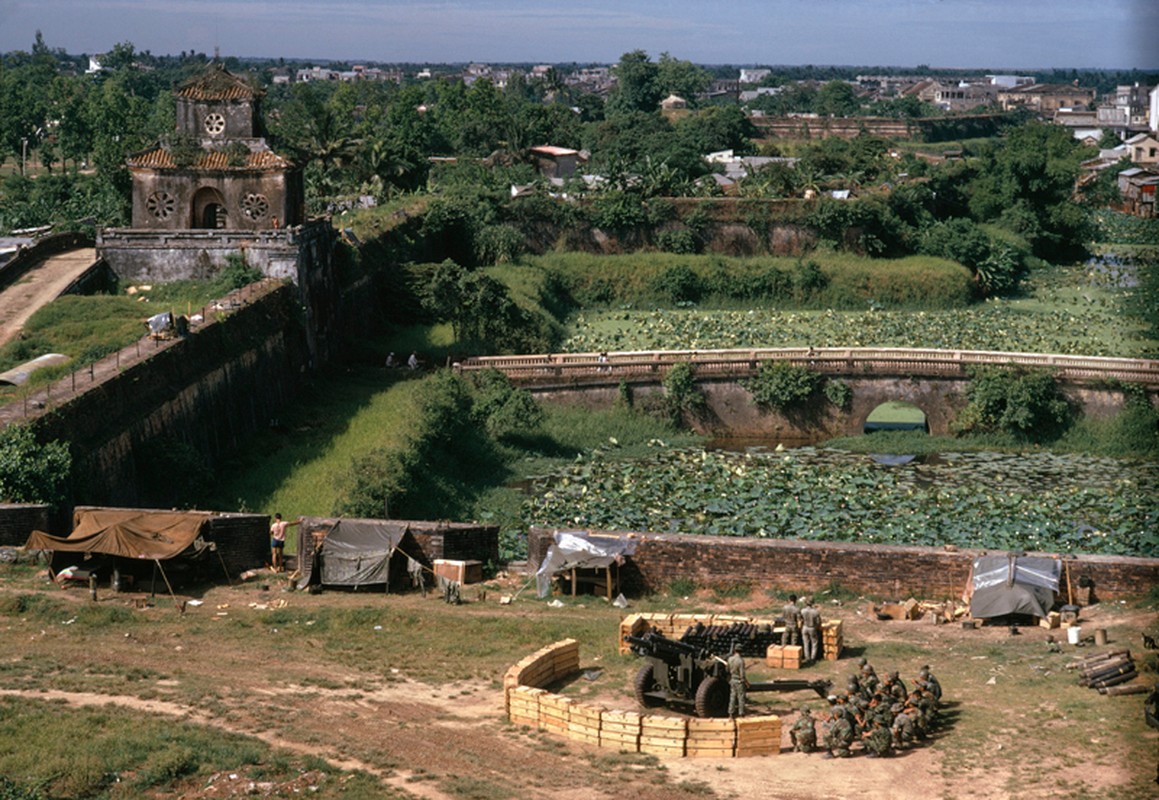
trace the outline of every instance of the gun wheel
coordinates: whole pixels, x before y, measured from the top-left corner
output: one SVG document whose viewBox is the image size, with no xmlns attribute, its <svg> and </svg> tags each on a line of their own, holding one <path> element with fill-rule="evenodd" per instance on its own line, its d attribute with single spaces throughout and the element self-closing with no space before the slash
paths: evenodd
<svg viewBox="0 0 1159 800">
<path fill-rule="evenodd" d="M 717 718 L 727 716 L 730 693 L 729 685 L 725 680 L 712 676 L 708 676 L 702 681 L 697 689 L 695 700 L 695 708 L 697 716 L 703 718 Z"/>
<path fill-rule="evenodd" d="M 649 663 L 641 666 L 636 675 L 634 686 L 636 699 L 641 707 L 650 708 L 662 705 L 662 700 L 648 694 L 648 693 L 659 689 L 653 677 L 653 665 Z"/>
</svg>

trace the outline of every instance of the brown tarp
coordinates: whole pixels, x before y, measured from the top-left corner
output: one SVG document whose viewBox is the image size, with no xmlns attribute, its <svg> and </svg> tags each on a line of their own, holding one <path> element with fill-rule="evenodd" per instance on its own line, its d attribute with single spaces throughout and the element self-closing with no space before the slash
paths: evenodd
<svg viewBox="0 0 1159 800">
<path fill-rule="evenodd" d="M 30 549 L 107 554 L 138 559 L 169 559 L 188 549 L 201 533 L 211 515 L 206 513 L 97 509 L 77 512 L 72 533 L 67 537 L 55 537 L 40 531 L 33 531 L 26 545 Z"/>
</svg>

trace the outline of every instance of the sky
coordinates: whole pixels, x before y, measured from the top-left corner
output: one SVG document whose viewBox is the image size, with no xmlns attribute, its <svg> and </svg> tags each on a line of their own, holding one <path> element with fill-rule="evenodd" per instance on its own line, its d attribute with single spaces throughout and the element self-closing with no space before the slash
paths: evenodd
<svg viewBox="0 0 1159 800">
<path fill-rule="evenodd" d="M 455 63 L 460 62 L 613 63 L 624 53 L 641 48 L 655 58 L 661 53 L 702 64 L 841 65 L 1006 69 L 1109 68 L 1159 70 L 1159 0 L 570 0 L 126 0 L 0 0 L 0 51 L 30 50 L 38 29 L 50 48 L 89 54 L 105 52 L 121 41 L 157 55 L 194 51 L 241 57 L 278 57 L 311 61 Z"/>
</svg>

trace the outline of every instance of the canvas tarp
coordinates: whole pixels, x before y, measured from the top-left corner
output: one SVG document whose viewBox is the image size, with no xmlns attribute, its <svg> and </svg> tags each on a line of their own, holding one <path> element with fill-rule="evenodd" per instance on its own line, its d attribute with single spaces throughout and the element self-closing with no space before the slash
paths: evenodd
<svg viewBox="0 0 1159 800">
<path fill-rule="evenodd" d="M 137 559 L 171 559 L 194 545 L 212 515 L 206 513 L 185 512 L 145 511 L 130 509 L 95 509 L 78 511 L 74 520 L 74 529 L 68 537 L 55 537 L 40 531 L 33 531 L 26 545 L 27 549 L 106 554 Z"/>
<path fill-rule="evenodd" d="M 366 520 L 337 520 L 313 554 L 312 560 L 303 552 L 303 573 L 299 581 L 299 589 L 312 582 L 317 582 L 324 585 L 356 587 L 370 585 L 389 585 L 390 560 L 409 529 L 408 524 Z"/>
<path fill-rule="evenodd" d="M 973 562 L 972 592 L 970 608 L 972 617 L 982 619 L 999 617 L 1011 614 L 1022 614 L 1045 618 L 1054 604 L 1060 581 L 1061 562 L 1055 558 L 1006 555 L 980 556 Z"/>
<path fill-rule="evenodd" d="M 630 537 L 602 534 L 593 534 L 587 531 L 556 531 L 553 536 L 554 542 L 550 547 L 536 574 L 538 597 L 543 598 L 550 594 L 551 579 L 555 574 L 575 568 L 599 568 L 622 563 L 624 557 L 634 554 L 636 547 L 636 540 Z"/>
</svg>

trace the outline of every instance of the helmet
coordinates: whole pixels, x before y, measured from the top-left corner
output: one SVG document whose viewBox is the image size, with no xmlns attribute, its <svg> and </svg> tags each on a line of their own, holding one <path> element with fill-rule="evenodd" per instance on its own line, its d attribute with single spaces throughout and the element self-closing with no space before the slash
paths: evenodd
<svg viewBox="0 0 1159 800">
<path fill-rule="evenodd" d="M 858 663 L 859 667 L 864 667 L 868 662 L 868 661 L 866 657 L 860 657 Z"/>
<path fill-rule="evenodd" d="M 805 716 L 809 715 L 810 714 L 810 710 L 808 706 L 802 706 L 800 709 L 800 713 Z"/>
</svg>

